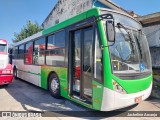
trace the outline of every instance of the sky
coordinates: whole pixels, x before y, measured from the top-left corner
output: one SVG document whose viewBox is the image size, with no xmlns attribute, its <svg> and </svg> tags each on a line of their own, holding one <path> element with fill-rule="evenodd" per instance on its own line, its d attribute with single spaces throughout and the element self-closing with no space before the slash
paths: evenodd
<svg viewBox="0 0 160 120">
<path fill-rule="evenodd" d="M 15 32 L 19 33 L 24 25 L 26 25 L 27 21 L 30 20 L 34 22 L 38 22 L 40 26 L 42 23 L 51 11 L 58 0 L 0 0 L 0 38 L 6 39 L 9 43 L 12 43 L 12 39 L 14 38 L 14 32 Z"/>
<path fill-rule="evenodd" d="M 125 10 L 129 10 L 133 11 L 139 15 L 141 16 L 157 12 L 160 12 L 160 0 L 110 0 L 115 3 L 119 6 L 125 9 Z"/>
<path fill-rule="evenodd" d="M 2 38 L 8 40 L 9 43 L 12 43 L 12 39 L 14 39 L 14 32 L 15 32 L 19 33 L 24 25 L 26 25 L 27 21 L 30 20 L 34 22 L 38 22 L 40 26 L 42 23 L 51 11 L 58 0 L 0 0 L 0 38 Z M 127 10 L 132 10 L 136 12 L 136 13 L 140 15 L 144 15 L 156 12 L 160 12 L 160 0 L 111 0 L 114 2 L 118 5 Z"/>
</svg>

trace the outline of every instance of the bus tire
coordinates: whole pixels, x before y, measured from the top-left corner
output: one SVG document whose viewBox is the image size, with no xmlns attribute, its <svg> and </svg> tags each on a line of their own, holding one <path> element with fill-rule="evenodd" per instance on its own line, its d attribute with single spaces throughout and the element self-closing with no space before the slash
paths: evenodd
<svg viewBox="0 0 160 120">
<path fill-rule="evenodd" d="M 17 70 L 15 66 L 13 70 L 13 75 L 16 80 L 17 78 Z"/>
<path fill-rule="evenodd" d="M 4 85 L 1 86 L 8 87 L 9 84 L 6 84 Z"/>
<path fill-rule="evenodd" d="M 61 98 L 60 91 L 60 82 L 58 77 L 57 74 L 53 73 L 49 76 L 49 89 L 50 93 L 53 97 L 58 99 Z"/>
</svg>

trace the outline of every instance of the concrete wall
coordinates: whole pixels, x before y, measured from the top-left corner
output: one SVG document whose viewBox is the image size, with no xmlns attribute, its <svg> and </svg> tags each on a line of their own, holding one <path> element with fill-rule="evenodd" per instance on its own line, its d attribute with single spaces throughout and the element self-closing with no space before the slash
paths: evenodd
<svg viewBox="0 0 160 120">
<path fill-rule="evenodd" d="M 160 24 L 156 25 L 153 25 L 146 27 L 143 28 L 147 37 L 148 41 L 150 47 L 160 47 Z"/>
<path fill-rule="evenodd" d="M 152 60 L 152 64 L 153 68 L 160 68 L 160 24 L 155 24 L 157 25 L 150 25 L 146 27 L 143 27 L 143 29 L 146 35 L 150 49 Z"/>
<path fill-rule="evenodd" d="M 154 48 L 153 46 L 151 49 L 150 47 L 150 51 L 152 60 L 152 67 L 155 68 L 160 68 L 160 48 L 155 48 L 157 47 Z"/>
<path fill-rule="evenodd" d="M 44 28 L 48 28 L 49 27 L 65 20 L 78 14 L 91 8 L 92 6 L 92 0 L 59 0 L 57 4 L 54 8 L 53 10 L 46 19 L 42 25 Z"/>
<path fill-rule="evenodd" d="M 155 12 L 157 13 L 154 13 L 138 17 L 137 19 L 142 23 L 143 27 L 143 29 L 147 37 L 148 42 L 150 49 L 152 60 L 152 64 L 153 68 L 160 68 L 160 12 Z"/>
</svg>

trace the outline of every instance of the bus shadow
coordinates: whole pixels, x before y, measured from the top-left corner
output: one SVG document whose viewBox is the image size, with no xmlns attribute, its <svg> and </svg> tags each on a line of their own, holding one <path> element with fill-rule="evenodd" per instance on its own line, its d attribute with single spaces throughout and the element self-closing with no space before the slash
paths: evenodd
<svg viewBox="0 0 160 120">
<path fill-rule="evenodd" d="M 3 89 L 7 89 L 6 90 L 17 102 L 21 103 L 22 107 L 27 111 L 47 111 L 82 111 L 88 109 L 75 103 L 71 101 L 64 98 L 58 99 L 52 97 L 49 93 L 49 91 L 43 89 L 27 82 L 23 80 L 19 79 L 17 79 L 12 81 L 14 82 L 7 87 L 4 87 L 2 86 Z"/>
<path fill-rule="evenodd" d="M 8 85 L 0 85 L 0 89 L 4 89 L 8 87 Z"/>
<path fill-rule="evenodd" d="M 132 105 L 132 106 L 117 110 L 111 111 L 100 111 L 92 110 L 88 109 L 87 111 L 53 111 L 51 112 L 50 110 L 49 114 L 52 116 L 53 115 L 63 117 L 81 117 L 92 120 L 95 119 L 102 119 L 110 117 L 127 117 L 128 113 L 128 111 L 132 109 L 138 105 L 136 104 L 137 105 Z"/>
<path fill-rule="evenodd" d="M 114 111 L 108 112 L 97 111 L 89 109 L 80 105 L 76 103 L 71 101 L 64 98 L 60 99 L 56 99 L 51 96 L 48 91 L 31 84 L 22 80 L 16 79 L 18 80 L 14 80 L 12 84 L 11 84 L 7 87 L 0 87 L 1 90 L 1 88 L 6 89 L 6 90 L 16 101 L 20 103 L 23 109 L 22 111 L 35 112 L 37 111 L 38 112 L 47 111 L 45 112 L 44 112 L 44 116 L 47 112 L 47 115 L 54 116 L 65 117 L 69 116 L 74 117 L 83 117 L 89 119 L 90 116 L 92 120 L 93 118 L 91 117 L 99 117 L 100 120 L 100 118 L 113 117 L 118 116 L 131 109 L 137 106 L 138 105 L 135 105 L 122 109 Z M 16 112 L 16 107 L 15 110 Z"/>
</svg>

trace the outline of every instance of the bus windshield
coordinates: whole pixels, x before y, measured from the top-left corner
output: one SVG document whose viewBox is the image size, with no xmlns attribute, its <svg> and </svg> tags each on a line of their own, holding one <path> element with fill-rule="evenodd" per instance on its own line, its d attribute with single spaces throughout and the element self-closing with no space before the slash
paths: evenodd
<svg viewBox="0 0 160 120">
<path fill-rule="evenodd" d="M 115 28 L 116 34 L 115 43 L 114 45 L 109 47 L 110 54 L 112 67 L 113 73 L 121 74 L 125 74 L 146 72 L 150 72 L 151 70 L 151 64 L 150 55 L 146 38 L 145 37 L 143 33 L 141 32 L 129 29 L 122 27 L 117 27 Z"/>
<path fill-rule="evenodd" d="M 6 53 L 7 52 L 7 48 L 6 44 L 0 44 L 0 52 L 5 52 Z"/>
</svg>

